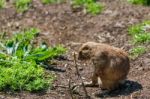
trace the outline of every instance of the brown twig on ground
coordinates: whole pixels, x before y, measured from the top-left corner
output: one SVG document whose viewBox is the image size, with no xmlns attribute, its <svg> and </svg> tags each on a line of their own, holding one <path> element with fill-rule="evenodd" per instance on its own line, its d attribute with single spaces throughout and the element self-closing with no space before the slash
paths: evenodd
<svg viewBox="0 0 150 99">
<path fill-rule="evenodd" d="M 54 87 L 66 88 L 68 88 L 68 86 L 62 85 L 54 85 Z"/>
<path fill-rule="evenodd" d="M 74 99 L 72 90 L 71 85 L 71 79 L 69 79 L 69 91 L 71 98 L 72 99 Z"/>
<path fill-rule="evenodd" d="M 89 96 L 87 91 L 85 87 L 85 85 L 81 76 L 79 72 L 79 71 L 76 58 L 76 54 L 74 52 L 73 54 L 74 58 L 74 62 L 77 74 L 80 80 L 81 80 L 81 84 L 85 93 L 86 99 L 90 99 L 90 96 Z"/>
</svg>

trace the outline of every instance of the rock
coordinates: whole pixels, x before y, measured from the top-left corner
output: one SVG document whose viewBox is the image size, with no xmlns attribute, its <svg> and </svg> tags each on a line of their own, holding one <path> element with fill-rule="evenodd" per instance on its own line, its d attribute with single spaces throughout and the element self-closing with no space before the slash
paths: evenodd
<svg viewBox="0 0 150 99">
<path fill-rule="evenodd" d="M 0 99 L 5 99 L 5 96 L 1 95 L 0 94 Z"/>
<path fill-rule="evenodd" d="M 83 69 L 83 67 L 79 67 L 79 71 L 82 71 Z"/>
<path fill-rule="evenodd" d="M 150 59 L 147 58 L 143 60 L 144 64 L 149 65 L 150 65 Z"/>
<path fill-rule="evenodd" d="M 122 24 L 124 23 L 118 22 L 114 25 L 114 27 L 119 28 L 123 28 L 126 27 Z"/>
<path fill-rule="evenodd" d="M 145 69 L 143 67 L 139 67 L 138 70 L 140 71 Z"/>
<path fill-rule="evenodd" d="M 69 42 L 71 43 L 66 44 L 72 47 L 75 47 L 81 45 L 81 43 L 75 42 Z"/>
<path fill-rule="evenodd" d="M 113 11 L 111 10 L 107 10 L 103 13 L 105 14 L 109 14 L 109 15 L 113 13 Z"/>
</svg>

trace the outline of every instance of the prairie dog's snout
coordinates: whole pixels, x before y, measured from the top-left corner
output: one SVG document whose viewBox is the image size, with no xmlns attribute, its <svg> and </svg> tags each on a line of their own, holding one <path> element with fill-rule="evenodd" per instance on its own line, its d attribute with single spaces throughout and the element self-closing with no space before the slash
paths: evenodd
<svg viewBox="0 0 150 99">
<path fill-rule="evenodd" d="M 79 51 L 78 56 L 78 60 L 82 60 L 83 56 L 84 56 L 82 52 L 83 51 Z"/>
</svg>

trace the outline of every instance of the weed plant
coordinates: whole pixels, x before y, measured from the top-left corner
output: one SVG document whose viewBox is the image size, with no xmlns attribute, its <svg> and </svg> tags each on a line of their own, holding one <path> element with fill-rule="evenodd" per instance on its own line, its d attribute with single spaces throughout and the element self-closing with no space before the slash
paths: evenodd
<svg viewBox="0 0 150 99">
<path fill-rule="evenodd" d="M 5 0 L 0 0 L 0 9 L 4 7 L 6 2 Z"/>
<path fill-rule="evenodd" d="M 150 6 L 150 0 L 129 0 L 127 1 L 133 4 L 138 4 L 143 5 Z"/>
<path fill-rule="evenodd" d="M 86 9 L 87 12 L 92 14 L 93 15 L 100 14 L 98 13 L 102 12 L 103 8 L 101 4 L 100 3 L 96 3 L 92 2 L 94 3 L 88 3 L 85 5 Z"/>
<path fill-rule="evenodd" d="M 42 0 L 42 3 L 45 4 L 51 4 L 60 3 L 64 2 L 64 0 Z"/>
<path fill-rule="evenodd" d="M 65 49 L 61 46 L 49 47 L 45 44 L 42 44 L 38 47 L 34 46 L 33 41 L 38 34 L 39 32 L 39 30 L 34 28 L 32 28 L 24 31 L 23 32 L 14 34 L 13 37 L 8 40 L 4 40 L 0 42 L 0 88 L 1 91 L 6 90 L 16 91 L 20 91 L 24 90 L 33 92 L 34 91 L 38 91 L 45 90 L 53 85 L 52 84 L 52 83 L 55 78 L 55 76 L 54 75 L 50 73 L 46 73 L 43 67 L 42 66 L 44 63 L 64 53 L 65 53 L 66 49 Z"/>
<path fill-rule="evenodd" d="M 73 8 L 83 7 L 87 13 L 89 13 L 93 15 L 96 15 L 102 12 L 103 8 L 102 4 L 101 4 L 97 2 L 94 1 L 96 0 L 73 0 L 72 2 Z"/>
<path fill-rule="evenodd" d="M 135 48 L 131 49 L 130 54 L 130 58 L 134 59 L 138 57 L 146 52 L 146 48 L 142 46 L 137 46 L 139 47 L 133 47 Z"/>
<path fill-rule="evenodd" d="M 131 35 L 132 39 L 132 41 L 131 41 L 134 46 L 135 44 L 135 48 L 131 49 L 130 54 L 133 59 L 146 52 L 147 50 L 145 46 L 144 48 L 144 45 L 150 43 L 150 21 L 145 21 L 139 24 L 134 25 L 130 27 L 129 28 L 129 35 Z"/>
<path fill-rule="evenodd" d="M 32 2 L 32 0 L 15 0 L 15 6 L 18 12 L 24 12 L 28 10 L 30 6 L 30 5 Z"/>
<path fill-rule="evenodd" d="M 134 44 L 141 43 L 149 43 L 150 41 L 150 21 L 145 21 L 145 22 L 132 26 L 129 28 L 129 33 L 132 37 L 133 38 L 133 42 Z"/>
</svg>

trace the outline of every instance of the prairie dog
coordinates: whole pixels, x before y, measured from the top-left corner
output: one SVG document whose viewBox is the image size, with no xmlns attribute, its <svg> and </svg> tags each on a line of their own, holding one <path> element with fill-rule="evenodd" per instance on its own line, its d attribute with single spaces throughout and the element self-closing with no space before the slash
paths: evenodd
<svg viewBox="0 0 150 99">
<path fill-rule="evenodd" d="M 100 85 L 101 89 L 113 90 L 114 89 L 118 87 L 120 83 L 123 83 L 126 78 L 130 68 L 130 62 L 128 56 L 128 54 L 123 50 L 106 44 L 91 42 L 86 42 L 80 47 L 79 52 L 78 59 L 81 60 L 91 60 L 94 66 L 94 72 L 92 77 L 92 81 L 91 83 L 87 83 L 86 86 L 93 86 L 98 85 L 98 79 L 99 77 L 101 81 Z"/>
</svg>

